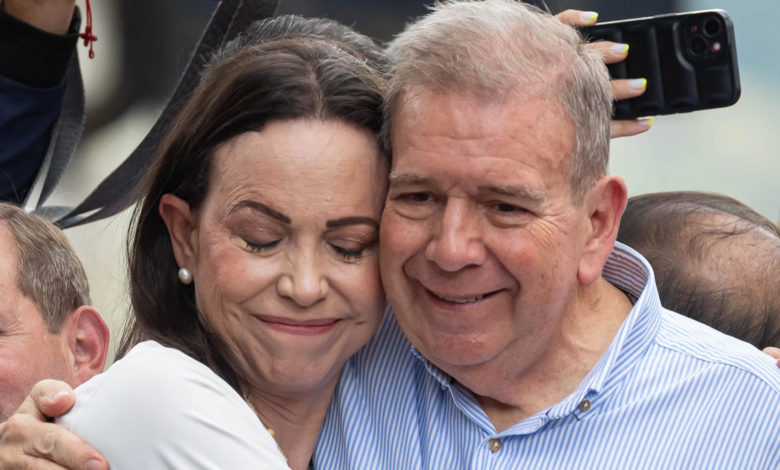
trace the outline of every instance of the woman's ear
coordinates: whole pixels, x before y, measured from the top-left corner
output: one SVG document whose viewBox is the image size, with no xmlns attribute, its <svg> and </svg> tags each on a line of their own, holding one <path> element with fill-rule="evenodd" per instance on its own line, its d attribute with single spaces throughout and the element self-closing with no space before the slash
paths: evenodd
<svg viewBox="0 0 780 470">
<path fill-rule="evenodd" d="M 169 235 L 174 256 L 179 266 L 192 270 L 196 264 L 197 252 L 198 223 L 197 216 L 191 211 L 188 202 L 170 193 L 162 195 L 158 208 L 159 213 L 167 228 Z"/>
</svg>

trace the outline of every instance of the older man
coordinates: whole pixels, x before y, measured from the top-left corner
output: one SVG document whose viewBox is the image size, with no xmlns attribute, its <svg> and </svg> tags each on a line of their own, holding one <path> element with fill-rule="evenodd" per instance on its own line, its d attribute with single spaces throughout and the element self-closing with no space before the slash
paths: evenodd
<svg viewBox="0 0 780 470">
<path fill-rule="evenodd" d="M 389 192 L 381 224 L 381 271 L 392 307 L 376 339 L 346 370 L 315 456 L 319 468 L 668 468 L 780 469 L 780 377 L 772 360 L 748 345 L 661 307 L 650 267 L 636 252 L 614 242 L 627 197 L 623 179 L 607 174 L 610 102 L 606 73 L 598 58 L 589 54 L 576 33 L 550 17 L 512 1 L 490 0 L 482 2 L 445 3 L 402 33 L 389 48 L 396 62 L 388 106 L 393 158 Z"/>
<path fill-rule="evenodd" d="M 62 232 L 47 221 L 7 203 L 0 203 L 0 422 L 4 421 L 16 410 L 35 383 L 42 379 L 55 378 L 76 386 L 102 371 L 106 360 L 109 332 L 99 313 L 90 305 L 87 280 L 82 266 Z"/>
</svg>

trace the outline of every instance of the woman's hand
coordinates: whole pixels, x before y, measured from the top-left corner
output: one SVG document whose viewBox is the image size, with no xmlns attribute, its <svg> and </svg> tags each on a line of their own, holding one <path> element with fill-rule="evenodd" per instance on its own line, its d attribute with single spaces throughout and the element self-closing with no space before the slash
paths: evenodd
<svg viewBox="0 0 780 470">
<path fill-rule="evenodd" d="M 777 361 L 777 364 L 779 368 L 780 366 L 780 348 L 770 346 L 763 349 L 763 352 L 767 354 Z"/>
<path fill-rule="evenodd" d="M 75 435 L 64 428 L 47 420 L 61 416 L 69 410 L 75 402 L 73 391 L 66 383 L 52 380 L 44 380 L 35 385 L 19 409 L 4 423 L 0 424 L 0 468 L 7 470 L 23 469 L 56 470 L 68 469 L 75 470 L 106 470 L 110 467 L 104 458 Z"/>
<path fill-rule="evenodd" d="M 4 3 L 6 12 L 10 15 L 32 26 L 49 33 L 61 35 L 67 33 L 74 12 L 76 0 L 0 0 L 0 3 Z"/>
<path fill-rule="evenodd" d="M 646 89 L 646 81 L 643 77 L 633 79 L 619 79 L 610 81 L 614 99 L 621 100 L 635 97 L 644 93 Z M 647 131 L 652 123 L 651 117 L 642 119 L 616 120 L 611 121 L 611 137 L 632 136 Z M 629 45 L 605 41 L 598 41 L 587 45 L 599 52 L 607 64 L 617 63 L 625 59 L 628 53 Z M 597 13 L 577 10 L 566 10 L 556 16 L 560 21 L 571 26 L 586 26 L 594 24 L 598 17 Z"/>
</svg>

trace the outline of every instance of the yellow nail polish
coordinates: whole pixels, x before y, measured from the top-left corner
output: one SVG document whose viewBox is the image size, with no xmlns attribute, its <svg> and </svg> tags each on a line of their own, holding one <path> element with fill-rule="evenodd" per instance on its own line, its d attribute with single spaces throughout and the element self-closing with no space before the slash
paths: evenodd
<svg viewBox="0 0 780 470">
<path fill-rule="evenodd" d="M 654 121 L 654 118 L 650 117 L 650 118 L 639 119 L 639 123 L 649 128 L 650 127 L 651 127 Z"/>
<path fill-rule="evenodd" d="M 639 79 L 634 79 L 629 81 L 629 87 L 633 89 L 638 90 L 644 89 L 647 85 L 647 80 L 644 78 L 637 78 Z"/>
<path fill-rule="evenodd" d="M 590 11 L 586 11 L 581 13 L 581 16 L 582 20 L 590 23 L 594 23 L 596 22 L 598 18 L 598 13 L 596 12 Z"/>
</svg>

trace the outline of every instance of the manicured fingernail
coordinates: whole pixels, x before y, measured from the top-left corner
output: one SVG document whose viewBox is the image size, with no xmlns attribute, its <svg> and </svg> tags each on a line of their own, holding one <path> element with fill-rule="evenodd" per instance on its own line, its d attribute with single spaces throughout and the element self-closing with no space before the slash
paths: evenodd
<svg viewBox="0 0 780 470">
<path fill-rule="evenodd" d="M 55 403 L 61 398 L 68 395 L 66 392 L 62 391 L 49 395 L 48 397 L 45 397 L 45 402 L 49 404 L 53 404 Z"/>
<path fill-rule="evenodd" d="M 654 118 L 650 117 L 651 118 L 646 118 L 640 119 L 638 120 L 639 124 L 640 124 L 646 127 L 651 127 L 654 121 Z"/>
<path fill-rule="evenodd" d="M 103 468 L 103 464 L 98 460 L 96 460 L 92 459 L 94 460 L 89 460 L 86 464 L 86 469 L 89 470 L 102 470 Z"/>
<path fill-rule="evenodd" d="M 581 12 L 581 19 L 584 21 L 591 23 L 595 23 L 598 18 L 598 14 L 597 12 L 589 11 L 583 11 L 585 12 Z"/>
<path fill-rule="evenodd" d="M 619 44 L 614 44 L 612 47 L 612 51 L 617 54 L 623 54 L 627 53 L 629 48 L 629 44 L 617 43 Z"/>
<path fill-rule="evenodd" d="M 634 79 L 629 82 L 629 87 L 633 89 L 637 90 L 645 88 L 647 84 L 647 80 L 644 78 L 640 78 L 638 79 Z"/>
</svg>

